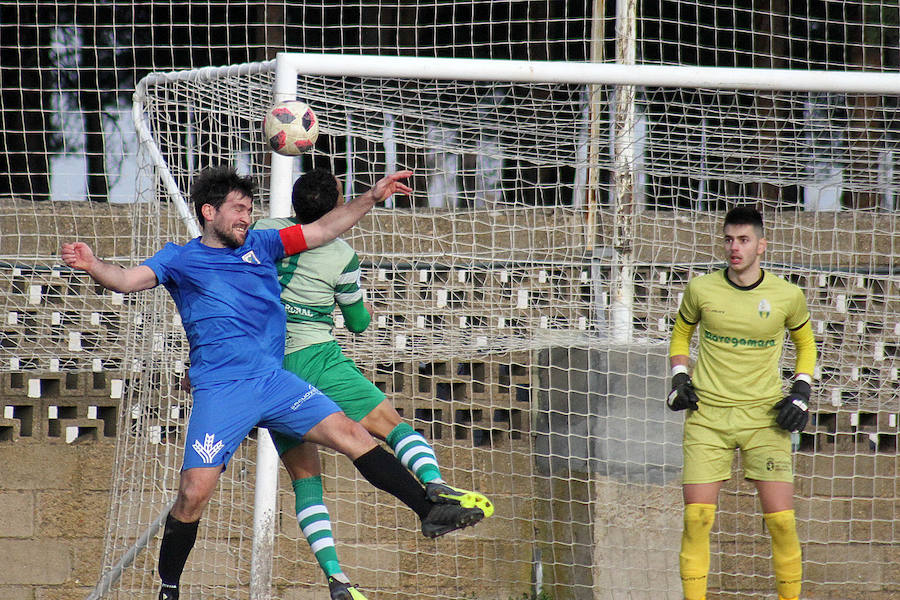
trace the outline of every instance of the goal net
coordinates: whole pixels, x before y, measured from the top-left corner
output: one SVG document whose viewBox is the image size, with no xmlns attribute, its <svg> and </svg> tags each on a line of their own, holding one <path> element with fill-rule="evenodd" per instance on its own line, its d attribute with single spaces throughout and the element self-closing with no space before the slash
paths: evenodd
<svg viewBox="0 0 900 600">
<path fill-rule="evenodd" d="M 898 351 L 900 344 L 900 295 L 893 257 L 897 236 L 896 201 L 897 85 L 885 76 L 845 77 L 757 70 L 661 69 L 604 65 L 294 56 L 291 94 L 311 105 L 322 122 L 315 150 L 290 163 L 289 176 L 323 165 L 342 177 L 349 198 L 389 171 L 412 169 L 415 194 L 376 209 L 345 237 L 363 260 L 363 285 L 374 316 L 369 331 L 355 336 L 336 324 L 340 344 L 410 423 L 432 441 L 447 481 L 491 496 L 497 513 L 476 527 L 432 541 L 422 538 L 414 514 L 358 477 L 347 459 L 323 450 L 325 488 L 341 564 L 370 598 L 529 598 L 539 590 L 551 599 L 679 598 L 681 414 L 667 412 L 663 400 L 668 390 L 667 339 L 685 282 L 718 267 L 722 211 L 741 203 L 762 208 L 770 244 L 763 267 L 802 286 L 810 304 L 820 354 L 811 425 L 794 440 L 798 523 L 804 550 L 805 597 L 880 598 L 900 585 L 895 569 Z M 213 163 L 235 164 L 268 186 L 271 160 L 261 135 L 261 119 L 274 98 L 275 62 L 149 76 L 137 89 L 136 117 L 142 138 L 132 261 L 140 261 L 169 241 L 185 242 L 193 233 L 190 211 L 180 207 L 194 172 Z M 150 597 L 154 593 L 158 535 L 145 536 L 174 497 L 191 400 L 180 384 L 188 352 L 176 313 L 164 289 L 136 295 L 130 305 L 129 365 L 104 563 L 108 575 L 138 541 L 149 546 L 110 585 L 112 598 Z M 255 443 L 251 438 L 235 454 L 206 513 L 183 580 L 183 594 L 210 598 L 247 598 L 251 571 Z M 769 543 L 752 488 L 736 476 L 723 490 L 712 536 L 711 598 L 758 598 L 774 591 Z M 281 469 L 272 564 L 272 597 L 290 599 L 324 597 L 324 580 L 295 521 L 290 484 Z M 794 359 L 790 346 L 782 366 L 789 375 Z M 270 211 L 265 193 L 257 214 Z M 415 74 L 405 61 L 420 61 Z"/>
</svg>

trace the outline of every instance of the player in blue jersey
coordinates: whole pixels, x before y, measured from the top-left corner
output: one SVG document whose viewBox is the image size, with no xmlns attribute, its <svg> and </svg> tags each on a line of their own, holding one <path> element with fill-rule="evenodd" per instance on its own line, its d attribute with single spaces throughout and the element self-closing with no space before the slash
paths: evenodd
<svg viewBox="0 0 900 600">
<path fill-rule="evenodd" d="M 412 190 L 402 182 L 412 174 L 404 170 L 381 179 L 368 191 L 313 223 L 279 230 L 249 231 L 255 186 L 251 178 L 239 176 L 231 167 L 211 167 L 196 175 L 190 194 L 203 234 L 182 246 L 170 243 L 138 267 L 125 268 L 100 260 L 82 241 L 62 245 L 61 255 L 68 266 L 86 271 L 99 285 L 125 294 L 164 285 L 176 303 L 190 346 L 190 377 L 193 401 L 177 498 L 167 518 L 160 551 L 158 569 L 162 583 L 159 600 L 178 600 L 180 578 L 197 534 L 199 520 L 230 457 L 252 428 L 258 425 L 280 433 L 330 447 L 348 456 L 362 475 L 376 487 L 393 494 L 416 512 L 425 528 L 436 523 L 465 521 L 478 517 L 479 510 L 429 502 L 424 489 L 393 455 L 382 449 L 362 426 L 346 417 L 333 402 L 313 386 L 282 368 L 285 334 L 285 318 L 275 264 L 279 259 L 328 242 L 354 225 L 373 205 L 398 192 L 408 194 Z"/>
</svg>

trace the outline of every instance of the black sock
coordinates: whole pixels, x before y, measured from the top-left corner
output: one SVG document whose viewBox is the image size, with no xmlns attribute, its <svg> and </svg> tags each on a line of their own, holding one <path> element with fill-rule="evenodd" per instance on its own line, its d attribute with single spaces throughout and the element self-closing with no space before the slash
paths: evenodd
<svg viewBox="0 0 900 600">
<path fill-rule="evenodd" d="M 425 518 L 433 507 L 428 501 L 424 489 L 421 485 L 399 461 L 395 456 L 387 452 L 381 446 L 377 446 L 370 451 L 357 458 L 353 462 L 358 471 L 374 486 L 393 495 L 413 510 L 419 516 L 420 520 Z"/>
<path fill-rule="evenodd" d="M 167 517 L 159 553 L 158 572 L 163 583 L 171 585 L 178 585 L 189 554 L 194 545 L 198 530 L 199 520 L 192 523 L 184 523 L 174 518 L 170 513 Z"/>
</svg>

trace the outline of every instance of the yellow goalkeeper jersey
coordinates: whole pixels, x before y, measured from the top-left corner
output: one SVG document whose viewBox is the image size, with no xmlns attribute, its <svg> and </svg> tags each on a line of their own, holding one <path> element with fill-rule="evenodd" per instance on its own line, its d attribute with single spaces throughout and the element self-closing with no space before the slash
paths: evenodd
<svg viewBox="0 0 900 600">
<path fill-rule="evenodd" d="M 810 316 L 803 292 L 799 287 L 765 271 L 754 285 L 742 287 L 730 282 L 725 269 L 690 279 L 684 293 L 670 346 L 670 355 L 688 354 L 690 338 L 696 325 L 699 329 L 699 356 L 691 377 L 701 401 L 712 405 L 729 406 L 750 403 L 766 404 L 782 398 L 782 381 L 780 363 L 786 329 L 794 333 L 803 330 L 803 338 L 793 338 L 798 347 L 798 360 L 803 346 L 804 362 L 815 365 L 815 347 L 809 322 Z"/>
</svg>

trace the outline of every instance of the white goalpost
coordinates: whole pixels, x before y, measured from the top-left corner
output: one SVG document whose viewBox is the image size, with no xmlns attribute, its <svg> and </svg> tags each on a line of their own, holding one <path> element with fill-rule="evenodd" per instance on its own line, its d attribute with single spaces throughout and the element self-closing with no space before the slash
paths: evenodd
<svg viewBox="0 0 900 600">
<path fill-rule="evenodd" d="M 892 590 L 893 468 L 897 445 L 895 356 L 900 345 L 900 285 L 884 257 L 898 231 L 896 217 L 869 210 L 828 213 L 801 210 L 790 198 L 811 188 L 824 163 L 842 167 L 844 191 L 894 198 L 899 182 L 886 168 L 898 151 L 897 74 L 586 63 L 280 53 L 273 61 L 150 75 L 138 85 L 133 112 L 141 144 L 132 261 L 141 261 L 168 241 L 183 242 L 198 233 L 185 197 L 193 172 L 216 162 L 234 163 L 263 182 L 262 214 L 288 216 L 292 180 L 312 165 L 327 165 L 344 178 L 348 195 L 394 169 L 413 169 L 414 198 L 372 211 L 347 237 L 364 262 L 364 288 L 375 313 L 370 331 L 354 337 L 336 323 L 343 349 L 394 403 L 405 419 L 432 441 L 448 480 L 493 498 L 498 512 L 477 527 L 430 542 L 420 537 L 412 513 L 367 486 L 342 457 L 323 452 L 325 488 L 341 563 L 370 598 L 501 599 L 548 596 L 553 599 L 680 598 L 676 547 L 680 534 L 680 416 L 664 410 L 668 382 L 666 340 L 687 278 L 715 268 L 721 211 L 739 202 L 762 207 L 771 242 L 765 267 L 802 285 L 809 299 L 821 353 L 812 426 L 796 439 L 797 509 L 809 597 L 867 598 L 872 588 Z M 123 403 L 102 581 L 92 597 L 149 597 L 154 594 L 158 517 L 173 497 L 190 402 L 179 384 L 188 354 L 177 316 L 163 290 L 144 293 L 129 306 L 130 341 L 124 363 L 135 365 Z M 306 600 L 325 585 L 292 515 L 290 489 L 267 433 L 261 430 L 236 453 L 201 524 L 201 532 L 185 573 L 183 593 L 218 598 Z M 757 598 L 773 589 L 766 534 L 758 525 L 758 509 L 745 484 L 735 479 L 725 487 L 713 540 L 712 591 L 723 598 Z M 319 144 L 296 160 L 267 152 L 261 132 L 262 115 L 274 101 L 296 97 L 310 104 L 321 119 Z M 859 563 L 884 566 L 875 580 L 857 581 L 851 571 Z M 858 353 L 839 352 L 853 342 Z"/>
</svg>

